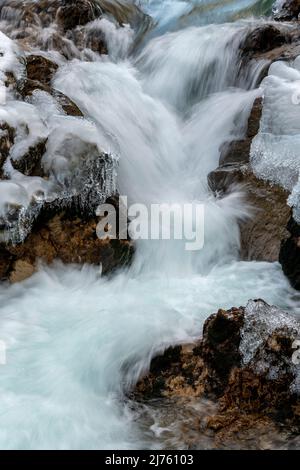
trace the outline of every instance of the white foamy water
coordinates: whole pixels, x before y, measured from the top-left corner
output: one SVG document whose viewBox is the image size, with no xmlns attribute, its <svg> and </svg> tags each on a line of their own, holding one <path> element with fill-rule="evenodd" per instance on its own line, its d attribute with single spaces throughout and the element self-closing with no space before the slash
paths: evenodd
<svg viewBox="0 0 300 470">
<path fill-rule="evenodd" d="M 164 446 L 153 434 L 153 441 L 141 431 L 138 411 L 132 411 L 126 400 L 126 394 L 149 365 L 154 354 L 173 342 L 189 341 L 200 335 L 203 321 L 219 308 L 245 305 L 249 298 L 261 298 L 277 306 L 294 309 L 297 298 L 277 264 L 238 261 L 239 241 L 238 222 L 250 215 L 242 194 L 236 192 L 221 200 L 214 197 L 207 188 L 206 174 L 218 165 L 219 146 L 230 138 L 243 135 L 252 104 L 261 91 L 251 90 L 260 67 L 250 68 L 246 82 L 237 82 L 237 49 L 248 24 L 225 24 L 220 31 L 219 26 L 195 27 L 153 39 L 135 58 L 125 58 L 130 48 L 130 34 L 103 22 L 112 52 L 110 58 L 97 56 L 87 63 L 80 57 L 66 64 L 63 59 L 54 81 L 55 87 L 75 101 L 84 114 L 84 119 L 68 118 L 59 114 L 54 117 L 61 124 L 53 128 L 53 117 L 45 116 L 41 98 L 29 104 L 31 112 L 45 123 L 47 133 L 53 132 L 43 163 L 56 166 L 60 140 L 65 133 L 82 136 L 89 130 L 88 138 L 100 148 L 119 156 L 118 185 L 120 193 L 128 196 L 130 202 L 154 203 L 203 203 L 205 208 L 205 246 L 200 252 L 186 252 L 182 241 L 144 241 L 138 243 L 132 267 L 111 278 L 101 278 L 99 267 L 53 265 L 49 267 L 41 266 L 39 272 L 21 284 L 0 286 L 0 339 L 7 344 L 7 364 L 0 367 L 0 448 L 36 449 L 55 448 L 59 449 L 134 448 Z M 17 110 L 14 101 L 7 104 Z"/>
<path fill-rule="evenodd" d="M 176 30 L 188 25 L 194 24 L 221 23 L 245 16 L 256 14 L 256 15 L 269 14 L 271 11 L 273 0 L 214 0 L 140 0 L 140 3 L 143 7 L 154 19 L 156 23 L 156 32 L 161 33 L 172 30 Z"/>
</svg>

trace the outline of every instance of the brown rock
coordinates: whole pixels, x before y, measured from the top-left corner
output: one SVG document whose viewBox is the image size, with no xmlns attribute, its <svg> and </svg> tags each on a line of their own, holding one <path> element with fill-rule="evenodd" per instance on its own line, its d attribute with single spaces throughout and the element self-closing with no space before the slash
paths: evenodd
<svg viewBox="0 0 300 470">
<path fill-rule="evenodd" d="M 201 396 L 204 391 L 202 382 L 203 366 L 203 362 L 197 351 L 198 345 L 184 345 L 182 346 L 169 347 L 162 355 L 156 357 L 152 360 L 149 373 L 137 384 L 135 393 L 137 397 L 147 398 L 162 397 L 190 397 Z"/>
<path fill-rule="evenodd" d="M 257 134 L 259 130 L 260 125 L 260 121 L 262 114 L 262 99 L 263 98 L 259 97 L 255 99 L 250 115 L 248 119 L 246 135 L 247 138 L 253 139 Z"/>
<path fill-rule="evenodd" d="M 2 166 L 9 154 L 10 150 L 10 149 L 14 143 L 15 135 L 15 130 L 6 123 L 0 123 L 0 177 L 2 177 Z"/>
<path fill-rule="evenodd" d="M 99 221 L 96 217 L 84 217 L 70 211 L 62 211 L 58 213 L 54 210 L 48 213 L 44 209 L 24 242 L 16 245 L 0 245 L 0 273 L 3 279 L 18 280 L 22 275 L 20 273 L 25 265 L 20 263 L 29 264 L 34 267 L 38 259 L 48 264 L 52 263 L 55 259 L 59 259 L 65 263 L 84 263 L 102 265 L 102 273 L 107 274 L 130 262 L 133 254 L 133 246 L 128 240 L 100 240 L 96 233 L 96 226 Z"/>
<path fill-rule="evenodd" d="M 217 447 L 226 443 L 247 447 L 244 440 L 251 439 L 255 441 L 255 430 L 266 436 L 268 427 L 278 434 L 280 429 L 287 433 L 300 432 L 300 399 L 294 386 L 299 373 L 292 360 L 294 340 L 300 335 L 300 322 L 295 318 L 271 306 L 260 300 L 249 302 L 247 306 L 228 310 L 220 310 L 208 318 L 204 326 L 202 339 L 193 345 L 180 345 L 167 349 L 163 355 L 157 357 L 152 361 L 149 374 L 142 378 L 137 385 L 134 395 L 138 400 L 148 400 L 157 397 L 168 397 L 174 399 L 188 398 L 194 400 L 196 411 L 198 402 L 200 407 L 205 397 L 215 401 L 217 409 L 208 411 L 205 420 L 207 425 L 198 427 L 199 440 L 203 442 L 203 435 L 209 430 L 214 433 Z M 241 434 L 241 443 L 234 437 L 235 433 Z M 197 426 L 189 421 L 191 426 Z"/>
<path fill-rule="evenodd" d="M 78 107 L 72 100 L 62 93 L 53 88 L 51 82 L 58 68 L 58 65 L 43 56 L 37 55 L 29 55 L 26 60 L 26 77 L 18 82 L 16 87 L 22 98 L 25 98 L 32 95 L 35 90 L 39 90 L 44 91 L 52 95 L 57 101 L 67 115 L 83 117 L 83 114 Z"/>
<path fill-rule="evenodd" d="M 41 164 L 42 157 L 46 150 L 46 145 L 47 139 L 40 139 L 35 145 L 31 146 L 25 154 L 20 159 L 16 160 L 12 160 L 12 164 L 14 168 L 21 172 L 25 175 L 30 176 L 39 176 L 43 177 L 45 174 Z"/>
<path fill-rule="evenodd" d="M 67 115 L 72 116 L 83 117 L 83 114 L 77 105 L 68 97 L 62 93 L 52 88 L 51 92 L 52 96 L 56 99 L 64 111 Z"/>
<path fill-rule="evenodd" d="M 23 281 L 24 280 L 28 278 L 34 273 L 35 269 L 34 265 L 33 265 L 29 262 L 25 260 L 17 260 L 14 264 L 13 269 L 9 277 L 10 282 L 14 283 Z"/>
<path fill-rule="evenodd" d="M 245 172 L 243 175 L 245 186 L 247 193 L 247 201 L 252 209 L 252 214 L 250 219 L 240 225 L 241 233 L 241 250 L 240 254 L 242 259 L 249 260 L 267 261 L 271 262 L 279 260 L 280 248 L 283 241 L 289 236 L 286 227 L 291 214 L 291 210 L 287 203 L 288 193 L 280 187 L 258 179 L 252 172 Z"/>
<path fill-rule="evenodd" d="M 282 5 L 280 9 L 274 15 L 274 19 L 280 21 L 292 20 L 296 20 L 299 19 L 300 9 L 300 0 L 286 0 Z"/>
<path fill-rule="evenodd" d="M 111 16 L 119 25 L 130 24 L 136 32 L 137 41 L 141 37 L 152 22 L 135 3 L 106 0 L 41 0 L 37 1 L 31 0 L 21 3 L 17 0 L 2 0 L 0 6 L 0 14 L 11 19 L 3 25 L 5 34 L 19 40 L 24 49 L 34 48 L 38 47 L 43 50 L 58 50 L 66 59 L 72 59 L 79 56 L 81 51 L 88 47 L 94 51 L 103 54 L 107 54 L 107 46 L 103 35 L 87 30 L 86 25 L 92 21 L 105 15 Z M 53 32 L 46 37 L 40 34 L 41 30 L 51 25 L 55 25 Z"/>
<path fill-rule="evenodd" d="M 267 76 L 269 68 L 272 62 L 280 60 L 289 61 L 294 60 L 300 53 L 300 31 L 297 25 L 278 24 L 277 26 L 265 23 L 254 28 L 249 26 L 249 31 L 240 45 L 240 70 L 239 75 L 242 79 L 247 73 L 248 66 L 255 61 L 260 61 L 263 65 L 257 78 L 256 86 L 259 86 L 260 82 Z"/>
<path fill-rule="evenodd" d="M 58 8 L 56 17 L 58 24 L 62 27 L 64 31 L 70 30 L 94 20 L 98 16 L 101 14 L 101 10 L 97 8 L 97 2 L 91 2 L 87 0 L 70 0 L 68 1 L 63 1 L 61 6 Z"/>
<path fill-rule="evenodd" d="M 245 40 L 241 43 L 240 48 L 242 51 L 243 55 L 250 55 L 252 56 L 258 53 L 263 53 L 271 50 L 283 45 L 291 42 L 291 37 L 288 32 L 279 27 L 275 26 L 271 24 L 265 24 L 260 26 L 259 26 L 253 30 L 246 36 Z"/>
<path fill-rule="evenodd" d="M 224 383 L 227 383 L 229 375 L 232 369 L 239 366 L 241 361 L 241 355 L 239 350 L 241 331 L 244 321 L 244 308 L 237 309 L 233 308 L 228 311 L 220 309 L 217 313 L 209 317 L 204 325 L 202 342 L 199 351 L 204 362 L 206 370 L 206 382 L 205 387 L 206 393 L 213 393 L 219 396 L 224 390 Z"/>
<path fill-rule="evenodd" d="M 240 225 L 241 233 L 241 249 L 240 254 L 241 258 L 247 260 L 278 261 L 281 244 L 288 236 L 286 227 L 292 211 L 287 204 L 288 193 L 280 187 L 259 179 L 253 174 L 249 164 L 251 141 L 258 131 L 262 108 L 262 101 L 259 97 L 254 103 L 248 122 L 247 130 L 245 139 L 231 142 L 222 146 L 220 150 L 220 166 L 208 175 L 208 185 L 216 193 L 220 195 L 231 191 L 233 187 L 239 186 L 246 194 L 246 204 L 250 207 L 251 217 Z"/>
<path fill-rule="evenodd" d="M 50 87 L 52 79 L 58 68 L 58 65 L 46 58 L 42 56 L 38 55 L 30 55 L 26 57 L 26 65 L 27 77 L 29 80 L 38 81 L 46 87 Z"/>
<path fill-rule="evenodd" d="M 0 246 L 0 280 L 8 279 L 10 273 L 12 269 L 12 267 L 14 260 L 14 256 L 6 250 L 6 248 Z"/>
</svg>

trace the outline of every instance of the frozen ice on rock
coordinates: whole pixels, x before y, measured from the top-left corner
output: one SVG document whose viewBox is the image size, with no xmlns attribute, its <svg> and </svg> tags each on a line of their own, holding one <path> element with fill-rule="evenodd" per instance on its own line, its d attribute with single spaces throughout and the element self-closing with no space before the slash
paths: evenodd
<svg viewBox="0 0 300 470">
<path fill-rule="evenodd" d="M 300 183 L 299 179 L 300 169 L 300 56 L 292 63 L 276 62 L 271 65 L 268 76 L 263 80 L 262 85 L 264 94 L 263 109 L 259 132 L 252 142 L 251 153 L 251 166 L 258 177 L 279 185 L 289 192 L 288 204 L 292 207 L 295 220 L 300 223 Z"/>
</svg>

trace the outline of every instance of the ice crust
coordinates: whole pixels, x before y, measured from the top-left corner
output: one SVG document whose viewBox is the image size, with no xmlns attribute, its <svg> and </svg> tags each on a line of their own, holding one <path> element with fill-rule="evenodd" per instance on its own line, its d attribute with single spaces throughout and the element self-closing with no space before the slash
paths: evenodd
<svg viewBox="0 0 300 470">
<path fill-rule="evenodd" d="M 15 43 L 0 32 L 0 125 L 12 128 L 15 134 L 14 142 L 9 150 L 9 154 L 2 166 L 4 179 L 0 181 L 0 241 L 15 243 L 22 242 L 31 230 L 32 224 L 45 205 L 63 208 L 74 203 L 87 213 L 93 212 L 98 205 L 116 192 L 116 174 L 118 158 L 104 148 L 104 143 L 100 141 L 96 125 L 92 121 L 85 118 L 67 116 L 57 101 L 48 92 L 36 90 L 28 101 L 19 101 L 14 92 L 5 85 L 8 72 L 14 75 L 16 79 L 22 80 L 23 66 L 20 53 Z M 41 141 L 45 142 L 46 150 L 40 162 L 46 177 L 24 175 L 14 167 L 14 163 L 19 161 Z M 3 137 L 5 128 L 0 131 Z"/>
<path fill-rule="evenodd" d="M 239 349 L 241 354 L 243 364 L 247 365 L 251 363 L 259 349 L 273 332 L 277 329 L 287 328 L 295 338 L 300 338 L 300 323 L 298 319 L 292 315 L 274 306 L 269 305 L 262 300 L 250 300 L 245 307 L 244 324 L 241 333 L 241 340 Z M 256 357 L 255 364 L 256 371 L 259 373 L 267 373 L 267 377 L 271 380 L 276 380 L 281 372 L 288 368 L 293 371 L 295 378 L 292 387 L 292 391 L 296 393 L 300 393 L 300 368 L 292 363 L 292 357 L 288 358 L 282 357 L 282 364 L 274 363 L 268 357 L 266 352 L 266 356 Z"/>
<path fill-rule="evenodd" d="M 300 223 L 300 139 L 300 55 L 294 62 L 288 63 L 279 61 L 272 64 L 269 71 L 269 75 L 263 80 L 262 85 L 264 94 L 262 115 L 259 132 L 252 142 L 250 161 L 255 174 L 259 177 L 281 186 L 289 192 L 288 204 L 292 207 L 295 220 Z"/>
</svg>

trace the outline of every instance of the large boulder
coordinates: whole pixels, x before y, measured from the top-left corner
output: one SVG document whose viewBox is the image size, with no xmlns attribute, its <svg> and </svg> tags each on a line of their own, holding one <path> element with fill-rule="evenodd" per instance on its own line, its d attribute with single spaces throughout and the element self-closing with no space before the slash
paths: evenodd
<svg viewBox="0 0 300 470">
<path fill-rule="evenodd" d="M 264 103 L 263 98 L 256 98 L 248 122 L 247 129 L 244 138 L 228 142 L 221 146 L 220 151 L 219 167 L 208 175 L 208 185 L 219 198 L 239 185 L 245 191 L 247 204 L 251 209 L 251 218 L 241 223 L 241 258 L 247 260 L 278 261 L 281 246 L 289 236 L 287 225 L 291 215 L 291 209 L 288 203 L 289 191 L 281 185 L 260 176 L 254 171 L 250 155 L 254 140 L 259 133 Z M 296 58 L 300 53 L 300 38 L 298 25 L 265 23 L 254 28 L 250 27 L 240 46 L 241 64 L 241 77 L 249 65 L 259 60 L 263 63 L 257 85 L 268 75 L 270 65 L 275 61 L 284 61 L 288 63 Z"/>
<path fill-rule="evenodd" d="M 194 344 L 169 347 L 164 354 L 153 359 L 148 374 L 138 382 L 134 394 L 137 399 L 150 404 L 153 399 L 175 400 L 189 398 L 189 404 L 194 403 L 195 420 L 197 420 L 197 403 L 201 404 L 205 398 L 215 402 L 217 408 L 212 411 L 208 406 L 205 424 L 198 428 L 198 438 L 209 429 L 220 437 L 225 429 L 227 434 L 244 431 L 250 428 L 255 429 L 264 423 L 276 429 L 285 429 L 285 432 L 295 432 L 300 429 L 299 413 L 300 407 L 300 372 L 298 364 L 300 357 L 295 348 L 295 340 L 299 339 L 300 331 L 300 323 L 297 318 L 265 303 L 261 300 L 249 301 L 246 307 L 233 308 L 229 310 L 220 310 L 208 318 L 204 325 L 202 338 Z"/>
<path fill-rule="evenodd" d="M 300 54 L 300 32 L 297 25 L 282 23 L 272 24 L 274 23 L 264 23 L 254 27 L 250 25 L 247 33 L 241 42 L 239 47 L 240 51 L 241 63 L 240 73 L 242 77 L 246 70 L 247 72 L 247 67 L 255 62 L 259 61 L 265 65 L 261 68 L 261 72 L 258 78 L 257 86 L 263 78 L 267 75 L 271 63 L 277 60 L 292 61 Z"/>
<path fill-rule="evenodd" d="M 262 107 L 262 101 L 259 97 L 254 103 L 248 122 L 247 131 L 244 139 L 226 143 L 220 150 L 220 166 L 208 175 L 209 188 L 221 197 L 235 186 L 240 185 L 246 193 L 247 202 L 252 209 L 251 218 L 241 223 L 241 258 L 247 260 L 278 261 L 282 241 L 288 238 L 288 233 L 286 227 L 292 210 L 287 203 L 288 193 L 281 187 L 260 179 L 256 177 L 251 168 L 250 161 L 250 148 L 253 139 L 258 132 Z"/>
<path fill-rule="evenodd" d="M 98 142 L 96 125 L 88 121 L 74 102 L 53 87 L 52 82 L 59 65 L 41 54 L 25 54 L 16 47 L 12 69 L 6 70 L 6 106 L 0 120 L 0 190 L 1 194 L 0 219 L 0 280 L 22 281 L 37 269 L 39 260 L 49 264 L 57 258 L 66 263 L 88 263 L 100 265 L 102 273 L 108 273 L 129 262 L 132 256 L 133 248 L 130 242 L 121 240 L 99 239 L 96 232 L 96 227 L 99 220 L 96 216 L 96 210 L 99 205 L 108 201 L 113 205 L 118 213 L 119 207 L 116 188 L 117 162 L 116 156 L 104 152 Z M 8 44 L 14 44 L 6 37 Z"/>
</svg>

